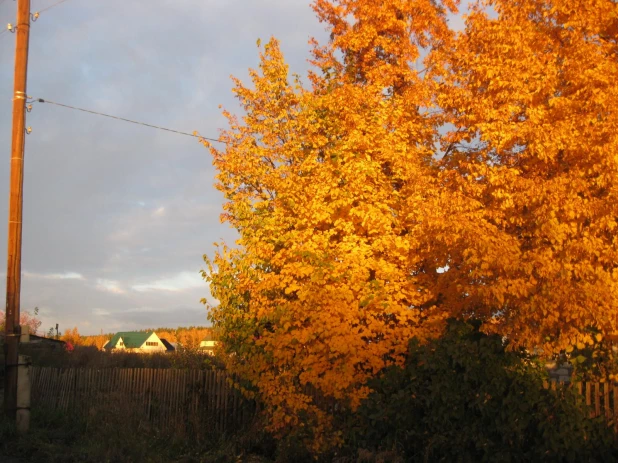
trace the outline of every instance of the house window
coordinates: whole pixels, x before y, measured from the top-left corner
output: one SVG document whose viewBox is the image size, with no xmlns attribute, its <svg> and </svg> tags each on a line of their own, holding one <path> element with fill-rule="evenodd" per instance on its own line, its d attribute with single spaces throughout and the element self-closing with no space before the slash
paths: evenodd
<svg viewBox="0 0 618 463">
<path fill-rule="evenodd" d="M 124 345 L 123 341 L 121 341 L 117 344 L 121 347 L 125 346 Z"/>
<path fill-rule="evenodd" d="M 149 346 L 157 346 L 159 345 L 158 342 L 146 342 L 146 345 Z"/>
</svg>

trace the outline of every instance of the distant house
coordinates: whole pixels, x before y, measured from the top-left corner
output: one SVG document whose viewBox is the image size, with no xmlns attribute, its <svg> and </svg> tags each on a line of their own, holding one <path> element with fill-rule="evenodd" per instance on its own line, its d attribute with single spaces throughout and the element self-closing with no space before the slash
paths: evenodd
<svg viewBox="0 0 618 463">
<path fill-rule="evenodd" d="M 145 353 L 165 352 L 167 349 L 165 345 L 157 335 L 155 332 L 117 332 L 112 338 L 104 347 L 108 351 L 125 351 Z"/>
<path fill-rule="evenodd" d="M 214 350 L 217 343 L 212 336 L 210 334 L 200 342 L 199 350 L 214 356 Z"/>
</svg>

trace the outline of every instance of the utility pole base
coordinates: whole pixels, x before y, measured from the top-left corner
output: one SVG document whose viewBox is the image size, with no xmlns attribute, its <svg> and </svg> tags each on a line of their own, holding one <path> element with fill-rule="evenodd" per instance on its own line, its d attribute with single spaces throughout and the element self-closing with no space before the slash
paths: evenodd
<svg viewBox="0 0 618 463">
<path fill-rule="evenodd" d="M 29 430 L 30 422 L 31 381 L 30 380 L 30 375 L 31 357 L 23 355 L 19 355 L 18 372 L 17 406 L 16 415 L 16 428 L 19 433 L 25 433 Z"/>
</svg>

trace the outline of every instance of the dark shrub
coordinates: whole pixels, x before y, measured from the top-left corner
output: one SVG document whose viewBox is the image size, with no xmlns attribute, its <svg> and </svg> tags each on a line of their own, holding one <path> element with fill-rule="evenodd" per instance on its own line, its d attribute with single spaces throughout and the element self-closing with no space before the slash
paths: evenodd
<svg viewBox="0 0 618 463">
<path fill-rule="evenodd" d="M 530 357 L 521 352 L 508 351 L 501 338 L 480 333 L 476 325 L 452 321 L 442 338 L 421 346 L 415 339 L 410 343 L 409 358 L 404 368 L 393 367 L 369 384 L 375 390 L 354 416 L 350 417 L 347 429 L 347 444 L 352 449 L 395 450 L 408 461 L 444 461 L 495 462 L 563 461 L 567 462 L 602 461 L 618 461 L 615 433 L 603 419 L 589 419 L 580 397 L 574 391 L 561 387 L 556 391 L 543 388 L 544 371 Z"/>
</svg>

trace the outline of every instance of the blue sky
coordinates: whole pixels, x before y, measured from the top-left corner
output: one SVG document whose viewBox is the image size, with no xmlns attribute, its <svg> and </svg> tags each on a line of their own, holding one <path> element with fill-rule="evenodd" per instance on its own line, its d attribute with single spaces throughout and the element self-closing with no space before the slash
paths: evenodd
<svg viewBox="0 0 618 463">
<path fill-rule="evenodd" d="M 84 334 L 160 326 L 207 325 L 206 310 L 199 300 L 211 294 L 199 274 L 203 254 L 212 255 L 214 241 L 233 241 L 236 233 L 218 221 L 223 197 L 213 187 L 215 173 L 209 152 L 194 139 L 44 104 L 35 104 L 26 121 L 33 131 L 26 139 L 24 187 L 22 311 L 39 306 L 44 329 L 59 323 L 61 330 L 75 326 Z M 326 39 L 324 28 L 316 19 L 307 0 L 70 0 L 42 13 L 31 29 L 28 82 L 28 95 L 180 130 L 215 137 L 226 124 L 218 104 L 235 111 L 238 107 L 232 96 L 230 74 L 247 81 L 248 68 L 257 66 L 256 40 L 277 36 L 293 72 L 306 74 L 310 37 Z M 14 34 L 0 34 L 0 102 L 0 150 L 6 162 L 0 162 L 0 191 L 6 199 L 0 202 L 0 218 L 7 218 Z M 5 0 L 0 3 L 0 24 L 15 23 L 15 1 Z M 0 226 L 0 262 L 6 262 L 6 226 Z M 56 0 L 31 0 L 33 12 L 46 8 Z M 1 290 L 4 296 L 6 267 L 2 267 Z M 460 27 L 460 18 L 453 18 L 454 27 Z"/>
</svg>

